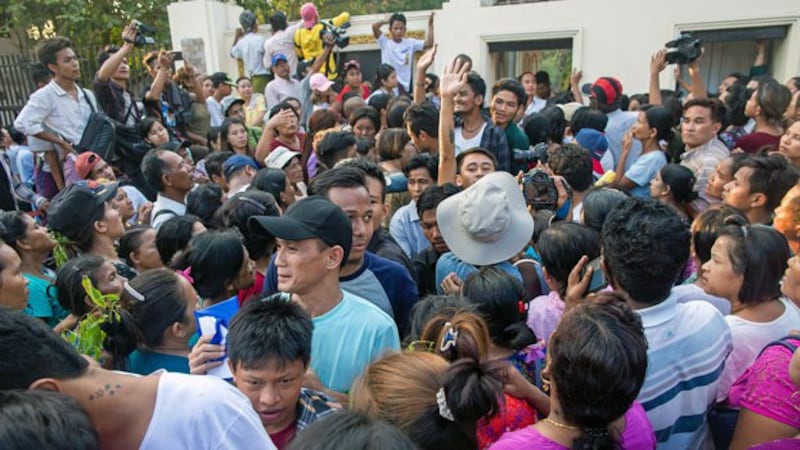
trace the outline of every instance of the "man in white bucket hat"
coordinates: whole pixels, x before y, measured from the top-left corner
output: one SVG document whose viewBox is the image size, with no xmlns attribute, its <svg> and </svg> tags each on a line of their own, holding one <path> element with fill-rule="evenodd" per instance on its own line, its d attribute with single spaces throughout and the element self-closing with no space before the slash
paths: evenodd
<svg viewBox="0 0 800 450">
<path fill-rule="evenodd" d="M 442 201 L 437 209 L 437 220 L 440 231 L 450 250 L 441 257 L 437 263 L 436 270 L 437 285 L 442 289 L 442 281 L 453 272 L 461 280 L 479 267 L 494 265 L 521 280 L 521 273 L 507 261 L 526 247 L 531 240 L 534 228 L 533 218 L 528 211 L 523 193 L 514 177 L 506 172 L 494 172 L 486 175 L 467 189 Z"/>
</svg>

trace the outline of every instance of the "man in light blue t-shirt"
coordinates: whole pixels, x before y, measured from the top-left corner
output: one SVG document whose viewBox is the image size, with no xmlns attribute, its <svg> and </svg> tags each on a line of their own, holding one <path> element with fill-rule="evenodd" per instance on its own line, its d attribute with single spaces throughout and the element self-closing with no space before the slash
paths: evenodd
<svg viewBox="0 0 800 450">
<path fill-rule="evenodd" d="M 277 249 L 274 261 L 277 272 L 277 289 L 287 293 L 311 315 L 314 326 L 310 365 L 312 370 L 319 378 L 319 385 L 313 381 L 309 387 L 333 397 L 342 402 L 347 401 L 346 393 L 355 379 L 366 366 L 386 352 L 399 349 L 399 335 L 393 319 L 379 308 L 361 297 L 342 291 L 339 282 L 340 269 L 348 259 L 352 244 L 352 227 L 350 219 L 340 207 L 323 197 L 311 196 L 292 205 L 282 217 L 259 216 L 251 219 L 251 226 L 276 239 Z"/>
</svg>

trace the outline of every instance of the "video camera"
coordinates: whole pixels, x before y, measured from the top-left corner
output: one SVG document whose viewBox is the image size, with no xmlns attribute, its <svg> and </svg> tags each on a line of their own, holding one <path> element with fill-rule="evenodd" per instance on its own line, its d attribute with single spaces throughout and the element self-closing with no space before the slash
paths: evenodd
<svg viewBox="0 0 800 450">
<path fill-rule="evenodd" d="M 668 42 L 664 45 L 667 49 L 666 56 L 666 62 L 669 64 L 686 64 L 691 63 L 698 59 L 702 53 L 702 40 L 698 38 L 694 38 L 692 34 L 686 33 L 674 40 Z"/>
<path fill-rule="evenodd" d="M 335 45 L 341 49 L 346 48 L 349 44 L 349 36 L 346 35 L 347 33 L 346 29 L 350 27 L 351 23 L 347 22 L 338 27 L 329 21 L 320 21 L 319 23 L 323 25 L 323 27 L 320 31 L 320 38 L 324 40 L 327 35 L 331 35 L 334 37 Z"/>
<path fill-rule="evenodd" d="M 155 29 L 151 26 L 145 24 L 137 20 L 133 20 L 133 22 L 136 27 L 136 36 L 134 40 L 134 46 L 138 47 L 148 45 L 155 45 L 155 39 L 151 36 L 155 33 Z"/>
</svg>

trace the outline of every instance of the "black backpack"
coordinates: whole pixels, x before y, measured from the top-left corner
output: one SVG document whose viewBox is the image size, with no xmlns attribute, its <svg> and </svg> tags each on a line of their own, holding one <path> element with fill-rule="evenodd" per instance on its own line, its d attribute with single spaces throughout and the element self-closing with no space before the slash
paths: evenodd
<svg viewBox="0 0 800 450">
<path fill-rule="evenodd" d="M 82 135 L 80 141 L 74 148 L 80 153 L 91 151 L 97 154 L 106 161 L 113 161 L 115 157 L 116 137 L 116 125 L 114 121 L 102 112 L 97 111 L 95 107 L 89 99 L 88 92 L 84 89 L 82 89 L 89 105 L 92 111 Z"/>
</svg>

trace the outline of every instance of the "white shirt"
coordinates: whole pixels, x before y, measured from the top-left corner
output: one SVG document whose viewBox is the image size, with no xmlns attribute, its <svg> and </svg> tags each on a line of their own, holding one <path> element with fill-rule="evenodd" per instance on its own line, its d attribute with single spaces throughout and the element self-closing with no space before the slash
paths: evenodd
<svg viewBox="0 0 800 450">
<path fill-rule="evenodd" d="M 223 381 L 215 377 L 163 372 L 159 378 L 155 405 L 152 417 L 140 446 L 142 450 L 182 449 L 201 450 L 243 449 L 272 450 L 276 448 L 267 434 L 261 421 L 250 401 L 235 388 Z"/>
<path fill-rule="evenodd" d="M 403 38 L 399 43 L 387 38 L 383 33 L 376 39 L 381 50 L 381 62 L 393 66 L 396 72 L 398 83 L 403 86 L 406 92 L 410 92 L 411 70 L 413 62 L 414 54 L 424 49 L 424 41 L 416 39 L 407 38 Z"/>
<path fill-rule="evenodd" d="M 250 76 L 259 75 L 266 75 L 267 71 L 263 64 L 264 52 L 264 38 L 256 33 L 251 32 L 244 35 L 231 49 L 230 53 L 231 57 L 242 59 L 245 67 Z"/>
<path fill-rule="evenodd" d="M 266 69 L 271 69 L 271 61 L 273 54 L 280 53 L 287 57 L 287 61 L 291 70 L 290 74 L 295 74 L 297 69 L 298 61 L 294 45 L 294 38 L 296 30 L 302 26 L 302 21 L 288 27 L 287 29 L 276 32 L 268 39 L 264 43 L 264 47 L 263 64 Z"/>
<path fill-rule="evenodd" d="M 216 101 L 213 96 L 206 97 L 206 104 L 210 117 L 210 127 L 217 127 L 221 126 L 225 118 L 222 109 L 221 103 Z"/>
<path fill-rule="evenodd" d="M 302 96 L 300 90 L 300 82 L 294 78 L 286 79 L 278 77 L 268 83 L 265 89 L 265 95 L 267 106 L 267 108 L 271 108 L 278 104 L 288 97 L 294 97 L 303 102 Z M 266 116 L 264 120 L 268 120 Z"/>
<path fill-rule="evenodd" d="M 458 155 L 464 151 L 475 147 L 479 147 L 487 124 L 485 121 L 477 134 L 473 137 L 469 139 L 465 139 L 463 136 L 463 127 L 457 127 L 455 130 L 455 154 Z"/>
<path fill-rule="evenodd" d="M 785 307 L 784 313 L 771 322 L 754 322 L 732 315 L 725 316 L 725 319 L 730 327 L 733 340 L 733 349 L 727 360 L 721 376 L 717 396 L 717 400 L 721 402 L 728 398 L 728 394 L 731 386 L 755 361 L 758 355 L 765 346 L 789 334 L 791 330 L 800 329 L 800 313 L 795 305 L 784 297 L 779 300 Z"/>
<path fill-rule="evenodd" d="M 533 101 L 529 104 L 524 113 L 525 117 L 531 114 L 539 112 L 546 107 L 547 101 L 538 97 L 534 96 Z"/>
<path fill-rule="evenodd" d="M 156 229 L 157 229 L 166 221 L 175 216 L 182 216 L 186 214 L 186 204 L 168 198 L 159 193 L 158 193 L 157 198 L 154 204 L 151 217 L 151 226 Z M 166 211 L 163 213 L 159 214 L 160 211 Z"/>
<path fill-rule="evenodd" d="M 91 113 L 98 110 L 97 104 L 93 93 L 76 85 L 77 91 L 77 100 L 60 87 L 53 79 L 51 82 L 31 95 L 27 103 L 15 120 L 14 125 L 18 130 L 29 136 L 33 136 L 44 131 L 48 131 L 61 136 L 75 145 L 79 143 Z M 54 149 L 50 142 L 38 140 L 28 141 L 32 151 L 44 151 Z M 38 148 L 38 146 L 45 146 L 45 148 Z"/>
</svg>

